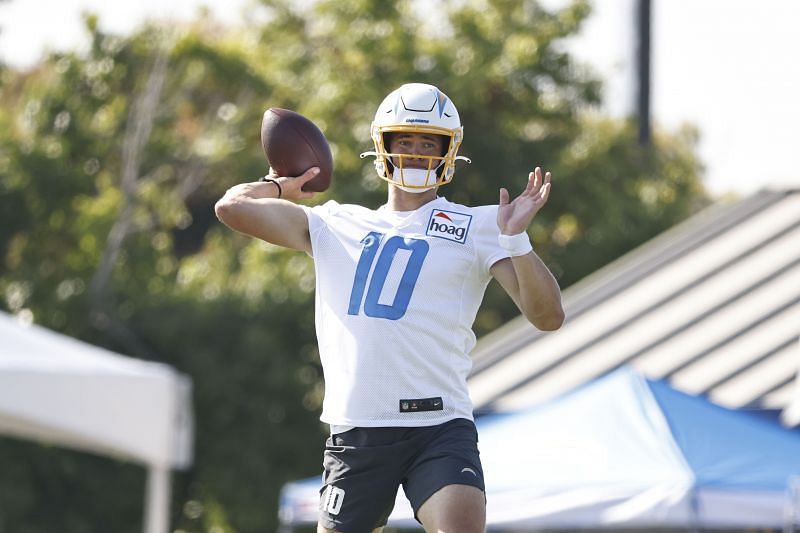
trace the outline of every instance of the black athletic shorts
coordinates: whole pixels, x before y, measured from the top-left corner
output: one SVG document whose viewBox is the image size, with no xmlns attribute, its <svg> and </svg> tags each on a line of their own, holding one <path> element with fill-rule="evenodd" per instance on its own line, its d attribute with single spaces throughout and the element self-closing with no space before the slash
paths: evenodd
<svg viewBox="0 0 800 533">
<path fill-rule="evenodd" d="M 415 514 L 427 499 L 444 486 L 456 484 L 472 485 L 485 492 L 483 475 L 477 444 L 477 431 L 473 422 L 465 419 L 455 419 L 437 426 L 357 428 L 327 438 L 324 459 L 323 486 L 320 490 L 320 525 L 344 533 L 367 533 L 385 524 L 394 506 L 398 489 L 401 483 Z"/>
</svg>

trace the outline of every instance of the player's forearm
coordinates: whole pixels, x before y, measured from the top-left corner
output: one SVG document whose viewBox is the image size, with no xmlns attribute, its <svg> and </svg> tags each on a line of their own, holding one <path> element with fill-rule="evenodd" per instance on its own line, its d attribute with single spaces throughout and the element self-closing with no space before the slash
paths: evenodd
<svg viewBox="0 0 800 533">
<path fill-rule="evenodd" d="M 558 329 L 563 323 L 565 316 L 562 305 L 560 289 L 555 279 L 547 267 L 534 252 L 512 258 L 512 262 L 517 278 L 519 289 L 519 305 L 523 313 L 530 322 L 539 329 L 549 331 Z"/>
<path fill-rule="evenodd" d="M 310 239 L 308 235 L 308 221 L 301 207 L 290 201 L 277 199 L 278 189 L 273 182 L 256 182 L 236 185 L 227 191 L 215 206 L 215 212 L 220 221 L 233 230 L 284 247 L 310 252 Z"/>
<path fill-rule="evenodd" d="M 244 233 L 251 234 L 248 230 L 256 218 L 256 211 L 263 209 L 263 202 L 257 201 L 267 198 L 277 198 L 278 192 L 276 184 L 265 182 L 255 182 L 253 183 L 242 183 L 228 189 L 224 195 L 215 205 L 215 213 L 220 221 L 232 229 Z"/>
<path fill-rule="evenodd" d="M 257 181 L 238 184 L 228 189 L 221 199 L 216 204 L 217 210 L 221 205 L 224 206 L 232 202 L 268 198 L 278 198 L 279 192 L 277 185 L 271 182 L 265 182 Z"/>
</svg>

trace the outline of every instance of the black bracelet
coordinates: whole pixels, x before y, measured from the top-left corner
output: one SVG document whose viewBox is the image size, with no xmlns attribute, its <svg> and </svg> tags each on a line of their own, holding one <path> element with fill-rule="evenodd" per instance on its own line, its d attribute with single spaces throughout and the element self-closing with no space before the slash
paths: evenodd
<svg viewBox="0 0 800 533">
<path fill-rule="evenodd" d="M 282 187 L 278 181 L 276 179 L 267 177 L 268 176 L 264 176 L 259 179 L 260 182 L 268 182 L 272 183 L 276 185 L 278 189 L 278 198 L 282 198 Z"/>
</svg>

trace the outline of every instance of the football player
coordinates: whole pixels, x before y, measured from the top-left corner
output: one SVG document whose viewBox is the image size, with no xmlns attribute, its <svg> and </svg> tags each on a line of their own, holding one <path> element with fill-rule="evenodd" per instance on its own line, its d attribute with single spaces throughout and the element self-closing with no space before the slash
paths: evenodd
<svg viewBox="0 0 800 533">
<path fill-rule="evenodd" d="M 232 229 L 313 256 L 316 272 L 315 321 L 326 388 L 321 419 L 332 427 L 324 455 L 318 532 L 363 533 L 383 528 L 394 505 L 398 489 L 402 485 L 418 520 L 428 532 L 482 532 L 485 528 L 485 489 L 467 380 L 471 367 L 470 352 L 477 340 L 471 328 L 488 283 L 494 276 L 533 326 L 543 330 L 559 329 L 565 317 L 557 281 L 533 250 L 526 230 L 551 193 L 551 175 L 537 167 L 528 176 L 524 191 L 512 200 L 506 189 L 499 189 L 499 204 L 473 207 L 456 204 L 439 195 L 439 187 L 452 181 L 464 132 L 454 103 L 435 86 L 412 82 L 390 93 L 378 108 L 370 131 L 375 150 L 361 155 L 374 157 L 378 176 L 389 183 L 387 203 L 376 209 L 330 201 L 310 208 L 293 202 L 314 196 L 300 188 L 317 173 L 315 168 L 297 177 L 269 175 L 265 181 L 236 185 L 215 205 L 218 218 Z"/>
</svg>

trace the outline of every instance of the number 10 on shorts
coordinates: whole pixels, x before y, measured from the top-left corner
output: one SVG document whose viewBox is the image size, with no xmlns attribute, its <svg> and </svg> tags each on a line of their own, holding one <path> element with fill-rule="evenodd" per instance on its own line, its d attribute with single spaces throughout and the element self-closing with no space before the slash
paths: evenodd
<svg viewBox="0 0 800 533">
<path fill-rule="evenodd" d="M 322 509 L 332 515 L 336 515 L 340 512 L 345 494 L 343 489 L 329 485 L 326 489 L 324 495 Z"/>
</svg>

